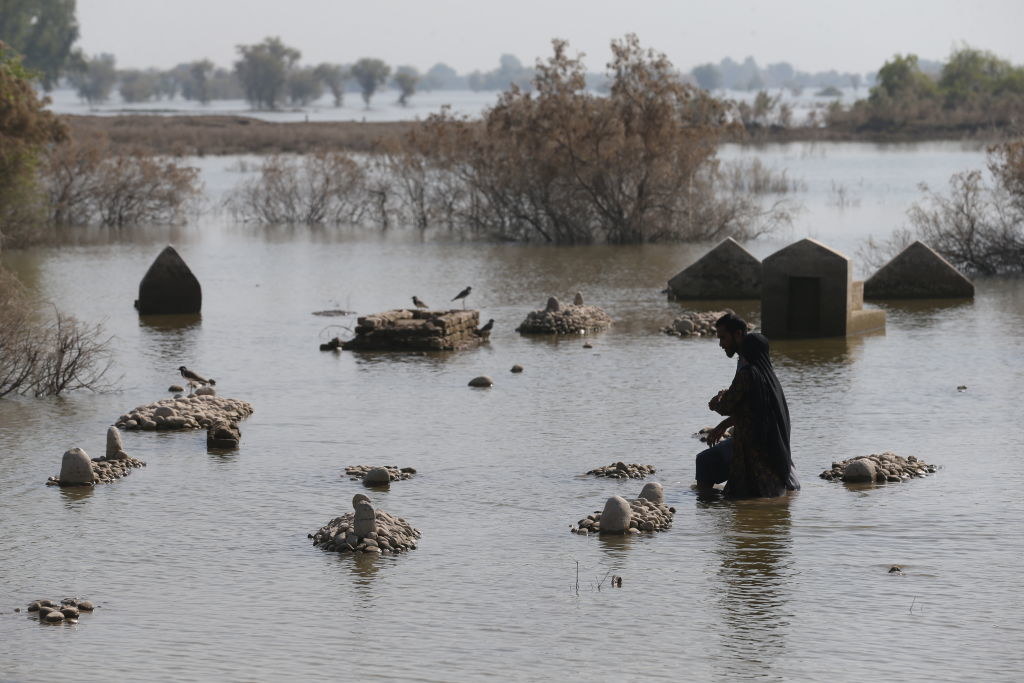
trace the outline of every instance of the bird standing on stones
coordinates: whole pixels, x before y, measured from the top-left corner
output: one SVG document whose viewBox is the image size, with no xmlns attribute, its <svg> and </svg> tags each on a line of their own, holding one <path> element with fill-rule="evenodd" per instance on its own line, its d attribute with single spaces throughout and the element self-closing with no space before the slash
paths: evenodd
<svg viewBox="0 0 1024 683">
<path fill-rule="evenodd" d="M 412 301 L 415 307 L 421 309 L 426 309 L 430 307 L 426 304 L 415 295 L 412 297 Z"/>
<path fill-rule="evenodd" d="M 465 299 L 470 295 L 472 287 L 468 286 L 457 294 L 452 300 L 453 301 L 457 300 L 462 299 L 464 308 L 465 308 Z"/>
<path fill-rule="evenodd" d="M 193 393 L 194 389 L 197 385 L 210 385 L 212 386 L 216 384 L 215 380 L 211 379 L 207 379 L 188 369 L 184 366 L 180 366 L 179 369 L 181 375 L 187 382 L 190 388 L 190 394 Z"/>
<path fill-rule="evenodd" d="M 490 319 L 487 323 L 478 329 L 474 331 L 477 336 L 485 337 L 489 337 L 494 324 L 494 319 Z"/>
</svg>

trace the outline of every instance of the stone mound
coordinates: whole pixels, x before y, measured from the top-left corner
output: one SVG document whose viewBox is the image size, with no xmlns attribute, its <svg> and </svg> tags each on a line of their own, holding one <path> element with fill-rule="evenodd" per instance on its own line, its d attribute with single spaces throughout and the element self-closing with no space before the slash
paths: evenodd
<svg viewBox="0 0 1024 683">
<path fill-rule="evenodd" d="M 215 396 L 195 395 L 186 397 L 164 399 L 144 406 L 139 406 L 118 418 L 115 426 L 127 430 L 169 430 L 208 429 L 218 421 L 237 422 L 253 414 L 253 408 L 250 403 L 236 399 Z"/>
<path fill-rule="evenodd" d="M 717 336 L 715 322 L 724 315 L 728 313 L 735 313 L 730 308 L 719 311 L 706 311 L 702 312 L 688 311 L 683 313 L 673 321 L 671 325 L 662 329 L 664 333 L 675 336 L 686 337 Z M 748 323 L 748 330 L 754 327 Z"/>
<path fill-rule="evenodd" d="M 238 423 L 222 419 L 218 419 L 211 425 L 207 428 L 207 447 L 218 449 L 233 449 L 238 448 L 241 435 Z"/>
<path fill-rule="evenodd" d="M 123 450 L 115 454 L 90 460 L 85 451 L 75 447 L 64 454 L 60 475 L 48 478 L 46 484 L 52 486 L 91 486 L 101 483 L 109 483 L 129 475 L 133 469 L 146 466 L 145 462 L 127 455 Z"/>
<path fill-rule="evenodd" d="M 38 618 L 41 623 L 65 623 L 76 624 L 82 613 L 91 613 L 95 608 L 94 604 L 90 601 L 77 598 L 65 598 L 58 603 L 48 599 L 42 599 L 31 602 L 26 609 L 29 614 Z"/>
<path fill-rule="evenodd" d="M 627 501 L 630 511 L 627 533 L 632 534 L 646 533 L 668 530 L 672 525 L 675 508 L 643 498 L 638 498 Z M 604 512 L 599 510 L 578 521 L 577 526 L 571 527 L 571 532 L 585 535 L 591 533 L 601 533 L 601 519 Z"/>
<path fill-rule="evenodd" d="M 386 470 L 390 481 L 396 481 L 410 479 L 416 472 L 415 468 L 407 467 L 399 468 L 393 465 L 389 466 L 358 465 L 345 467 L 345 474 L 353 480 L 362 480 L 372 469 L 381 468 Z"/>
<path fill-rule="evenodd" d="M 602 477 L 621 479 L 641 479 L 656 472 L 654 465 L 646 465 L 633 463 L 627 464 L 620 461 L 606 466 L 596 468 L 587 472 L 587 474 Z"/>
<path fill-rule="evenodd" d="M 458 309 L 446 310 L 399 309 L 357 318 L 354 339 L 340 343 L 343 350 L 372 351 L 448 351 L 472 348 L 487 340 L 487 336 L 476 333 L 479 320 L 479 311 Z"/>
<path fill-rule="evenodd" d="M 914 456 L 903 457 L 890 452 L 857 457 L 833 463 L 830 469 L 825 470 L 818 476 L 829 481 L 892 483 L 900 482 L 937 472 L 938 466 L 928 464 Z"/>
<path fill-rule="evenodd" d="M 421 536 L 420 532 L 403 519 L 393 516 L 386 512 L 373 509 L 365 495 L 357 494 L 354 499 L 355 512 L 345 514 L 332 520 L 308 537 L 313 539 L 313 545 L 328 551 L 344 553 L 348 552 L 386 554 L 400 553 L 417 548 L 416 541 Z M 370 520 L 365 519 L 365 515 L 370 515 Z"/>
<path fill-rule="evenodd" d="M 588 305 L 561 305 L 552 296 L 545 309 L 531 311 L 516 330 L 522 334 L 573 334 L 597 332 L 606 329 L 613 323 L 612 318 L 599 307 Z"/>
</svg>

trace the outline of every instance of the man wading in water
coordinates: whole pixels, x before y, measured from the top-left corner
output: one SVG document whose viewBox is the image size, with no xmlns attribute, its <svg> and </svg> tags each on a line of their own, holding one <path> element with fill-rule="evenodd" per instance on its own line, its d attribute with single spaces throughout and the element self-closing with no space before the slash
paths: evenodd
<svg viewBox="0 0 1024 683">
<path fill-rule="evenodd" d="M 737 369 L 732 385 L 711 399 L 709 408 L 727 417 L 708 434 L 707 441 L 711 447 L 697 456 L 697 477 L 699 489 L 706 490 L 727 479 L 724 494 L 733 497 L 773 497 L 801 488 L 791 458 L 789 442 L 790 430 L 788 406 L 770 359 L 768 340 L 761 334 L 746 334 L 746 323 L 733 314 L 727 314 L 716 322 L 720 345 L 730 358 L 739 353 Z M 733 426 L 733 438 L 718 444 L 726 429 Z"/>
</svg>

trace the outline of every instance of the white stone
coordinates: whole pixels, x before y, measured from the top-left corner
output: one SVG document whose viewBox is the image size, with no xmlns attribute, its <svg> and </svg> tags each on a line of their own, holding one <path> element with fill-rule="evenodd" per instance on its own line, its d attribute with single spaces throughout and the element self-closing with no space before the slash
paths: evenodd
<svg viewBox="0 0 1024 683">
<path fill-rule="evenodd" d="M 90 456 L 82 449 L 76 447 L 64 452 L 59 478 L 61 485 L 91 484 L 93 480 L 93 474 Z"/>
<path fill-rule="evenodd" d="M 843 481 L 850 482 L 869 482 L 875 480 L 877 470 L 874 462 L 867 458 L 860 458 L 851 461 L 847 464 L 843 472 Z"/>
<path fill-rule="evenodd" d="M 638 497 L 656 503 L 664 503 L 664 490 L 662 484 L 655 482 L 646 483 Z"/>
<path fill-rule="evenodd" d="M 629 528 L 632 517 L 632 511 L 628 502 L 620 496 L 612 496 L 607 500 L 601 515 L 600 522 L 600 529 L 601 533 L 625 533 Z"/>
<path fill-rule="evenodd" d="M 125 451 L 124 446 L 120 431 L 114 426 L 109 426 L 107 432 L 105 458 L 111 458 L 116 457 L 118 453 Z"/>
</svg>

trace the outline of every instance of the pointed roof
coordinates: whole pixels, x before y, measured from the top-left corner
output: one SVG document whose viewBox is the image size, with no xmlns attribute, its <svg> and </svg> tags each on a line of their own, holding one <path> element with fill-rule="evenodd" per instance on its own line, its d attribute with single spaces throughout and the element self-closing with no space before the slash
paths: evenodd
<svg viewBox="0 0 1024 683">
<path fill-rule="evenodd" d="M 788 257 L 803 257 L 803 255 L 810 257 L 831 259 L 845 261 L 849 260 L 844 254 L 812 238 L 804 238 L 777 251 L 765 258 L 763 263 L 767 265 L 771 262 L 779 258 Z"/>
<path fill-rule="evenodd" d="M 864 297 L 871 299 L 928 298 L 970 298 L 974 296 L 974 285 L 948 261 L 924 243 L 916 240 L 866 280 L 864 286 Z"/>
</svg>

